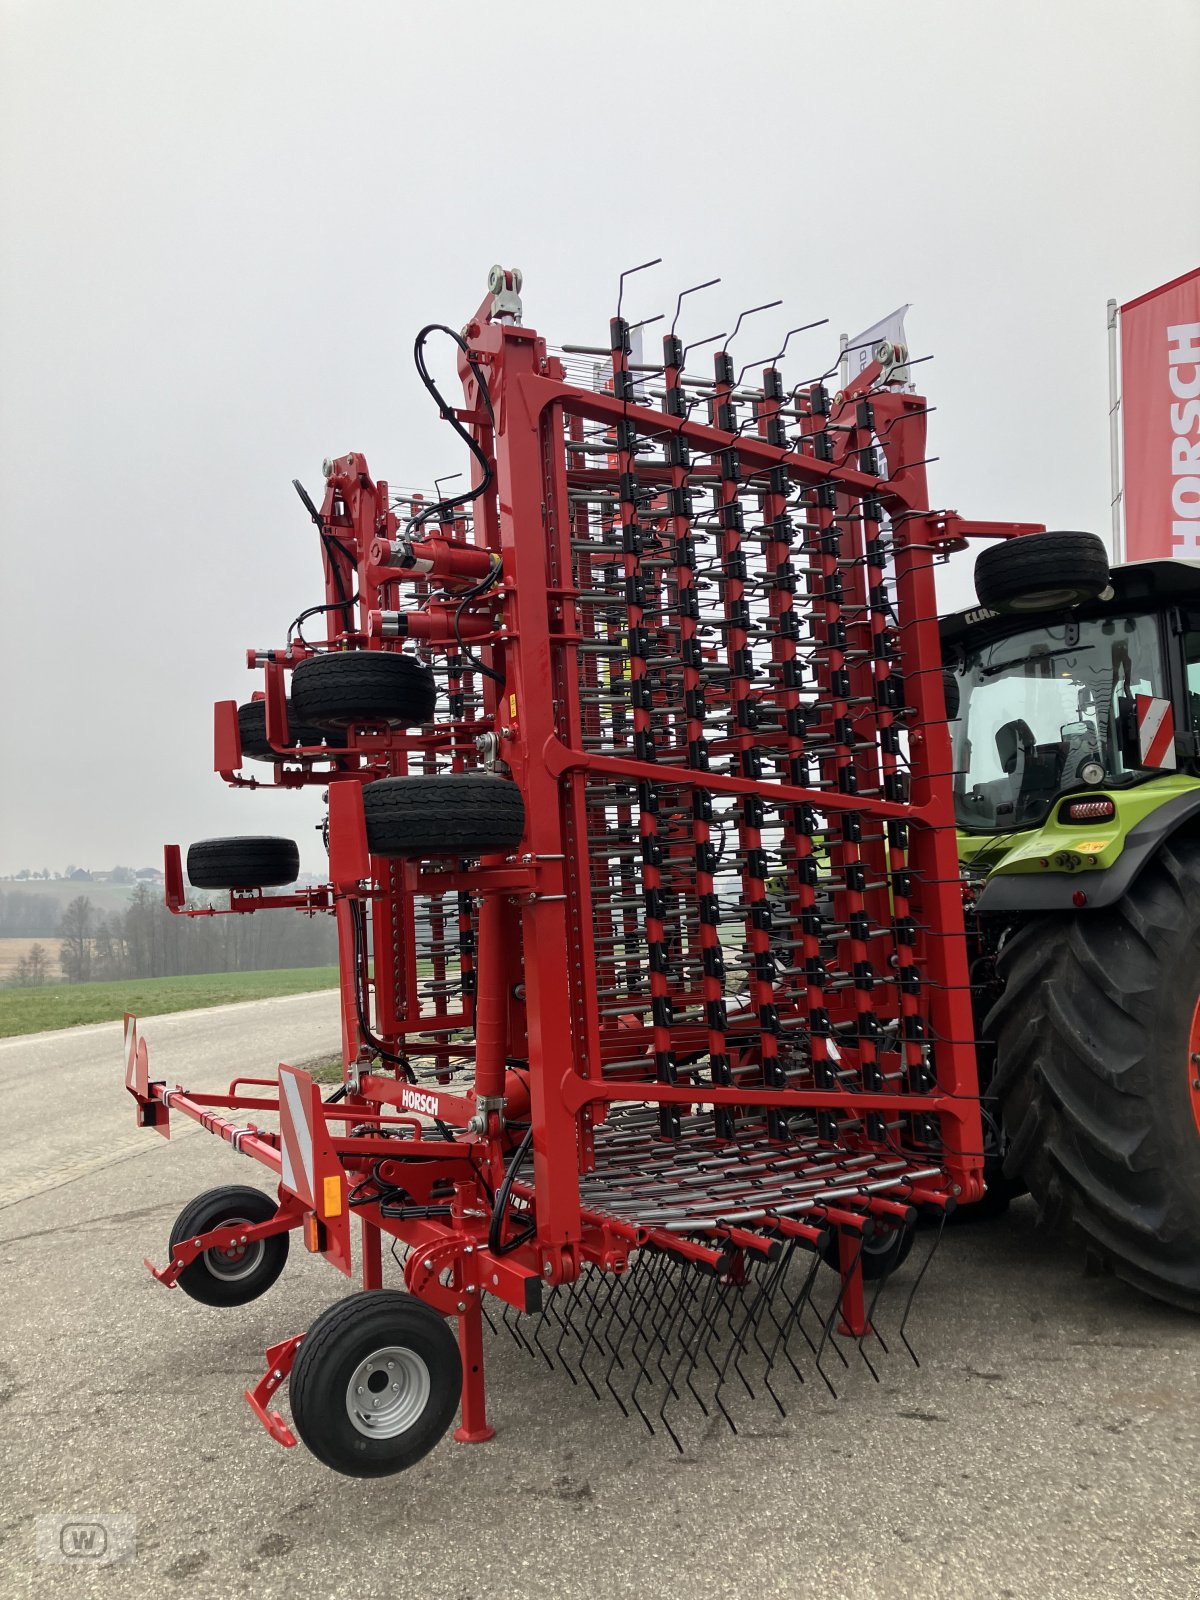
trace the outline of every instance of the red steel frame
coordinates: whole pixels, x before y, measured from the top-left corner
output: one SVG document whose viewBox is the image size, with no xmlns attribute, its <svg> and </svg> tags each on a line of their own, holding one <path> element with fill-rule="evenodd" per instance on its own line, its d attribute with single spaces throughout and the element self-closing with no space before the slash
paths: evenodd
<svg viewBox="0 0 1200 1600">
<path fill-rule="evenodd" d="M 352 1210 L 360 1220 L 362 1286 L 379 1287 L 384 1234 L 404 1246 L 406 1287 L 457 1321 L 464 1376 L 460 1440 L 490 1437 L 484 1401 L 481 1301 L 487 1293 L 524 1312 L 588 1267 L 621 1274 L 636 1251 L 658 1248 L 729 1274 L 767 1238 L 841 1236 L 843 1323 L 858 1334 L 867 1326 L 856 1240 L 874 1224 L 982 1194 L 982 1146 L 933 581 L 935 560 L 967 540 L 1036 531 L 928 511 L 924 400 L 891 387 L 879 362 L 833 401 L 819 384 L 787 394 L 774 367 L 748 396 L 721 350 L 698 417 L 675 335 L 664 340 L 660 406 L 634 386 L 626 324 L 613 320 L 609 392 L 569 379 L 568 363 L 490 294 L 465 330 L 462 420 L 490 465 L 491 479 L 471 508 L 429 519 L 406 540 L 394 499 L 355 453 L 330 463 L 319 519 L 325 568 L 326 640 L 258 652 L 276 785 L 328 787 L 330 883 L 291 895 L 232 894 L 231 911 L 286 905 L 338 918 L 345 1097 L 331 1103 L 305 1071 L 281 1066 L 278 1082 L 240 1079 L 218 1096 L 154 1081 L 132 1018 L 127 1023 L 127 1082 L 143 1123 L 168 1136 L 171 1112 L 190 1117 L 279 1176 L 281 1209 L 271 1222 L 183 1242 L 158 1277 L 170 1287 L 201 1250 L 290 1228 L 349 1275 Z M 361 791 L 381 776 L 475 770 L 482 764 L 509 776 L 524 796 L 526 834 L 516 852 L 471 863 L 387 860 L 369 853 Z M 444 677 L 450 715 L 416 734 L 355 726 L 344 751 L 287 746 L 286 674 L 318 649 L 399 649 L 416 647 Z M 732 1151 L 747 1136 L 768 1174 L 788 1168 L 802 1198 L 729 1206 L 734 1215 L 657 1214 L 653 1176 L 681 1145 Z M 247 1397 L 274 1438 L 295 1442 L 268 1402 L 294 1358 L 299 1336 L 270 1347 L 266 1377 Z M 260 785 L 244 772 L 235 702 L 216 707 L 215 767 L 231 784 Z M 716 891 L 724 883 L 744 924 L 745 997 L 732 996 Z M 528 1119 L 533 1168 L 513 1180 L 503 1248 L 494 1248 L 493 1199 Z M 358 1020 L 360 992 L 370 993 L 377 1041 L 417 1066 L 417 1083 L 382 1065 Z M 640 1150 L 645 1191 L 611 1189 L 613 1150 Z M 183 914 L 215 914 L 186 906 L 178 848 L 167 848 L 167 903 Z M 358 917 L 369 917 L 373 979 L 354 937 Z M 654 1126 L 621 1120 L 650 1107 Z"/>
</svg>

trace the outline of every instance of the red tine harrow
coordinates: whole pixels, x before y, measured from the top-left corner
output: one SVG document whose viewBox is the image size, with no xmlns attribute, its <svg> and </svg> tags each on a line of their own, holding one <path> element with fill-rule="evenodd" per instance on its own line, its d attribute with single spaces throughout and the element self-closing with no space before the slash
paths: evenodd
<svg viewBox="0 0 1200 1600">
<path fill-rule="evenodd" d="M 168 1135 L 171 1113 L 192 1117 L 278 1178 L 278 1203 L 246 1187 L 211 1190 L 182 1212 L 160 1280 L 216 1305 L 250 1301 L 279 1276 L 291 1231 L 350 1276 L 355 1216 L 362 1291 L 336 1303 L 306 1332 L 273 1345 L 250 1404 L 276 1440 L 296 1440 L 269 1400 L 288 1375 L 295 1431 L 326 1464 L 360 1476 L 399 1471 L 432 1447 L 461 1406 L 458 1440 L 485 1440 L 484 1322 L 678 1442 L 682 1401 L 734 1423 L 734 1400 L 764 1390 L 782 1411 L 783 1379 L 847 1358 L 838 1336 L 881 1351 L 879 1295 L 912 1246 L 916 1221 L 982 1194 L 981 1133 L 933 583 L 934 561 L 969 536 L 1026 531 L 927 510 L 924 401 L 903 389 L 887 346 L 849 392 L 831 397 L 821 380 L 790 390 L 773 364 L 744 387 L 726 343 L 699 377 L 672 329 L 658 363 L 632 366 L 629 323 L 613 318 L 608 349 L 555 351 L 521 321 L 520 274 L 494 268 L 485 302 L 461 334 L 430 327 L 417 338 L 417 369 L 473 456 L 472 487 L 451 498 L 394 497 L 357 454 L 328 462 L 321 506 L 303 497 L 321 538 L 326 594 L 276 648 L 249 652 L 264 687 L 255 699 L 216 706 L 215 768 L 233 785 L 326 786 L 329 882 L 318 889 L 265 893 L 295 880 L 299 854 L 287 839 L 208 840 L 188 853 L 193 884 L 230 890 L 230 912 L 285 905 L 338 920 L 344 1082 L 329 1094 L 297 1067 L 209 1095 L 155 1081 L 133 1019 L 127 1022 L 127 1080 L 143 1123 Z M 434 332 L 457 342 L 464 402 L 453 410 L 427 373 L 423 347 Z M 182 915 L 217 914 L 186 903 L 179 848 L 167 848 L 167 902 Z M 382 1288 L 382 1238 L 403 1258 L 406 1294 Z"/>
</svg>

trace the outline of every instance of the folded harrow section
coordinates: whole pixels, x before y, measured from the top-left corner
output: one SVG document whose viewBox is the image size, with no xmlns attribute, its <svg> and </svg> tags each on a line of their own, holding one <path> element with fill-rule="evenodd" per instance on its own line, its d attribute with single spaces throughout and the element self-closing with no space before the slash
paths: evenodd
<svg viewBox="0 0 1200 1600">
<path fill-rule="evenodd" d="M 361 1342 L 391 1319 L 416 1354 L 403 1370 L 462 1377 L 461 1439 L 486 1438 L 481 1331 L 489 1296 L 518 1342 L 671 1433 L 684 1395 L 729 1418 L 730 1389 L 764 1387 L 782 1409 L 778 1380 L 806 1346 L 820 1371 L 839 1334 L 878 1340 L 875 1301 L 912 1244 L 915 1222 L 982 1195 L 982 1145 L 933 584 L 934 561 L 970 532 L 1010 532 L 927 510 L 924 402 L 896 382 L 887 347 L 847 394 L 787 382 L 773 363 L 746 382 L 724 343 L 705 372 L 689 371 L 673 329 L 660 359 L 631 365 L 631 327 L 614 318 L 607 347 L 553 350 L 520 320 L 519 275 L 494 269 L 490 294 L 460 336 L 436 325 L 417 337 L 417 370 L 473 456 L 471 488 L 448 499 L 392 495 L 356 454 L 328 463 L 322 508 L 302 496 L 322 536 L 327 640 L 313 644 L 294 623 L 285 649 L 249 653 L 265 684 L 249 706 L 217 706 L 216 769 L 240 786 L 246 757 L 273 762 L 275 785 L 327 788 L 329 884 L 288 896 L 231 877 L 231 911 L 288 904 L 339 921 L 344 1081 L 327 1100 L 305 1074 L 281 1067 L 279 1094 L 237 1081 L 223 1097 L 155 1082 L 136 1043 L 126 1078 L 147 1126 L 188 1114 L 281 1178 L 278 1216 L 248 1228 L 218 1195 L 160 1276 L 183 1287 L 289 1229 L 348 1273 L 351 1216 L 361 1223 L 363 1294 L 281 1345 L 250 1402 L 275 1438 L 293 1437 L 267 1403 L 293 1361 L 296 1428 L 323 1460 L 343 1471 L 396 1471 L 430 1446 L 420 1418 L 388 1448 L 358 1394 L 391 1369 Z M 458 343 L 464 406 L 452 412 L 424 367 L 423 341 L 438 330 Z M 419 1314 L 382 1288 L 383 1236 L 395 1241 Z M 346 1416 L 320 1413 L 322 1362 L 348 1395 Z M 168 852 L 168 903 L 185 907 L 179 851 Z M 240 1119 L 248 1111 L 279 1114 L 280 1133 Z M 442 1317 L 458 1319 L 457 1359 L 444 1343 Z M 409 1415 L 401 1395 L 379 1398 L 385 1416 Z"/>
</svg>

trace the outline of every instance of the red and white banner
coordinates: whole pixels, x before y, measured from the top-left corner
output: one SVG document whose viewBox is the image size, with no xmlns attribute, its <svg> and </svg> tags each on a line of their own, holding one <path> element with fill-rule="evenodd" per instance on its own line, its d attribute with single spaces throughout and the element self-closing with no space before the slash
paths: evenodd
<svg viewBox="0 0 1200 1600">
<path fill-rule="evenodd" d="M 1121 306 L 1121 411 L 1123 440 L 1125 553 L 1128 561 L 1165 556 L 1200 560 L 1200 268 Z"/>
</svg>

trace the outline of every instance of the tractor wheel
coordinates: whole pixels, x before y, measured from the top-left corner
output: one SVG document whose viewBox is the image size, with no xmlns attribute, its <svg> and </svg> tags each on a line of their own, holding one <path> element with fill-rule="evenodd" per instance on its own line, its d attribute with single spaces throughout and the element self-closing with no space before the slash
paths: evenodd
<svg viewBox="0 0 1200 1600">
<path fill-rule="evenodd" d="M 289 1238 L 287 1231 L 225 1250 L 207 1249 L 185 1268 L 177 1280 L 180 1288 L 196 1301 L 213 1306 L 228 1306 L 245 1304 L 265 1293 L 279 1277 L 288 1258 Z M 213 1189 L 195 1198 L 181 1211 L 171 1231 L 169 1246 L 171 1252 L 183 1241 L 227 1225 L 260 1223 L 270 1220 L 278 1210 L 275 1200 L 261 1191 L 243 1186 L 230 1186 Z"/>
<path fill-rule="evenodd" d="M 521 839 L 526 823 L 521 789 L 509 779 L 489 773 L 467 773 L 448 776 L 413 776 L 378 780 L 364 787 L 363 800 L 368 842 L 371 853 L 386 857 L 471 856 L 512 850 Z"/>
<path fill-rule="evenodd" d="M 289 1397 L 296 1430 L 310 1451 L 331 1469 L 355 1477 L 381 1477 L 406 1469 L 427 1454 L 445 1433 L 458 1407 L 461 1385 L 461 1365 L 457 1342 L 445 1319 L 421 1301 L 396 1290 L 374 1290 L 353 1295 L 330 1306 L 312 1325 L 299 1347 L 290 1382 Z"/>
<path fill-rule="evenodd" d="M 193 887 L 209 889 L 250 889 L 283 886 L 293 883 L 299 875 L 299 850 L 294 840 L 268 836 L 244 836 L 197 841 L 189 847 L 187 858 L 187 876 Z"/>
<path fill-rule="evenodd" d="M 1048 532 L 994 543 L 981 550 L 975 565 L 975 588 L 980 605 L 997 612 L 1022 613 L 1057 609 L 1097 599 L 1111 582 L 1108 555 L 1102 540 L 1089 532 Z"/>
<path fill-rule="evenodd" d="M 1001 950 L 997 966 L 1004 990 L 986 1022 L 997 1049 L 997 1072 L 991 1091 L 1000 1106 L 1007 1142 L 1005 1173 L 1025 1179 L 1048 1224 L 1081 1242 L 1120 1277 L 1158 1299 L 1200 1312 L 1200 840 L 1182 839 L 1166 842 L 1116 906 L 1089 914 L 1037 918 L 1014 933 Z"/>
<path fill-rule="evenodd" d="M 254 700 L 238 707 L 238 718 L 241 748 L 244 758 L 268 762 L 284 761 L 288 757 L 274 750 L 267 739 L 266 728 L 266 701 Z M 345 747 L 345 737 L 332 731 L 296 723 L 288 705 L 288 745 L 315 746 L 324 744 Z"/>
<path fill-rule="evenodd" d="M 344 728 L 353 723 L 382 724 L 398 727 L 415 727 L 433 720 L 437 688 L 431 670 L 413 657 L 388 651 L 352 651 L 321 654 L 300 663 L 292 674 L 292 703 L 296 717 L 319 728 Z"/>
</svg>

